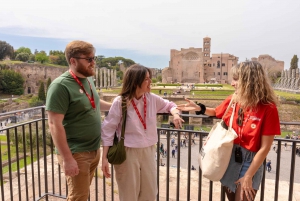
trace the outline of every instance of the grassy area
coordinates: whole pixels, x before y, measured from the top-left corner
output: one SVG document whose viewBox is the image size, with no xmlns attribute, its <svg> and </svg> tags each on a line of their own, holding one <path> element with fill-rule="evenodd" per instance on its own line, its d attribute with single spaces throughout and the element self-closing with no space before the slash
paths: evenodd
<svg viewBox="0 0 300 201">
<path fill-rule="evenodd" d="M 296 94 L 285 92 L 275 90 L 275 92 L 277 95 L 282 97 L 286 99 L 287 100 L 299 100 L 300 102 L 300 94 Z"/>
<path fill-rule="evenodd" d="M 7 145 L 1 144 L 1 148 L 2 158 L 4 157 L 3 153 L 7 151 Z"/>
<path fill-rule="evenodd" d="M 1 61 L 0 60 L 0 64 L 15 64 L 24 63 L 26 62 L 19 61 L 5 60 Z"/>
<path fill-rule="evenodd" d="M 12 172 L 19 170 L 17 168 L 17 162 L 15 162 L 11 164 L 12 170 Z M 25 160 L 24 159 L 20 159 L 22 160 L 19 160 L 19 167 L 20 169 L 24 167 L 25 163 Z M 9 166 L 5 166 L 4 168 L 3 166 L 2 172 L 3 170 L 3 174 L 4 174 L 9 171 Z M 26 157 L 26 162 L 27 165 L 31 164 L 31 159 L 28 155 L 28 157 Z M 37 159 L 35 156 L 33 159 L 34 163 Z"/>
<path fill-rule="evenodd" d="M 29 64 L 39 64 L 41 65 L 50 66 L 62 68 L 68 68 L 68 66 L 64 66 L 48 63 L 43 63 L 43 64 L 39 62 L 36 62 L 32 63 Z M 20 61 L 4 60 L 5 61 L 0 61 L 0 64 L 13 64 L 28 63 L 26 62 Z"/>
<path fill-rule="evenodd" d="M 61 68 L 68 68 L 68 66 L 63 66 L 49 63 L 44 63 L 46 64 L 42 64 L 46 66 L 51 66 Z"/>
<path fill-rule="evenodd" d="M 0 135 L 0 141 L 5 141 L 6 143 L 7 137 L 4 135 Z"/>
</svg>

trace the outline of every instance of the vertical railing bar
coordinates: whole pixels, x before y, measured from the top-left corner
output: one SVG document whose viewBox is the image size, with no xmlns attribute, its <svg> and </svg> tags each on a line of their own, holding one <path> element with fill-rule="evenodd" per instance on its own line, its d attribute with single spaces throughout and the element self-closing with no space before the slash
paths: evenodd
<svg viewBox="0 0 300 201">
<path fill-rule="evenodd" d="M 170 175 L 170 150 L 171 152 L 170 147 L 170 142 L 171 138 L 170 135 L 170 131 L 166 131 L 167 143 L 167 154 L 166 165 L 167 171 L 166 178 L 167 176 L 166 181 L 166 200 L 169 200 L 169 195 L 170 197 L 169 193 L 170 189 L 169 183 Z"/>
<path fill-rule="evenodd" d="M 58 175 L 59 179 L 58 177 L 59 183 L 59 195 L 62 195 L 62 188 L 61 181 L 62 183 L 61 176 L 61 169 L 59 163 L 57 167 L 58 167 Z"/>
<path fill-rule="evenodd" d="M 0 178 L 1 192 L 1 200 L 4 200 L 4 189 L 3 184 L 4 186 L 3 177 L 3 172 L 2 165 L 0 165 Z M 1 143 L 0 141 L 0 164 L 2 164 L 2 153 L 1 149 L 2 151 Z"/>
<path fill-rule="evenodd" d="M 54 195 L 56 191 L 55 186 L 55 180 L 56 178 L 55 179 L 54 169 L 55 171 L 54 162 L 54 154 L 53 154 L 54 152 L 53 147 L 54 147 L 52 139 L 52 136 L 50 139 L 50 153 L 51 159 L 50 157 L 51 163 L 51 170 L 52 186 L 52 192 Z"/>
<path fill-rule="evenodd" d="M 42 128 L 43 144 L 43 148 L 44 164 L 44 179 L 45 187 L 46 201 L 48 201 L 48 177 L 47 173 L 48 175 L 47 166 L 47 148 L 46 135 L 46 131 L 45 126 L 46 128 L 45 113 L 45 109 L 43 106 L 42 111 Z"/>
<path fill-rule="evenodd" d="M 37 146 L 36 144 L 37 148 L 37 162 L 38 168 L 37 166 L 38 174 L 38 187 L 39 197 L 41 197 L 41 184 L 40 169 L 40 155 L 39 151 L 40 153 L 39 148 L 39 135 L 38 126 L 38 122 L 35 122 L 36 136 Z"/>
<path fill-rule="evenodd" d="M 198 176 L 198 200 L 201 200 L 202 196 L 202 171 L 199 165 L 198 166 L 199 173 Z M 201 150 L 203 145 L 203 134 L 202 131 L 199 135 L 199 154 Z"/>
<path fill-rule="evenodd" d="M 14 130 L 16 146 L 15 149 L 16 147 L 16 155 L 17 171 L 17 175 L 18 179 L 17 177 L 18 183 L 18 192 L 19 200 L 21 200 L 22 195 L 21 188 L 20 173 L 20 162 L 19 153 L 19 149 L 18 144 L 19 146 L 18 132 L 18 128 L 16 127 L 15 126 Z"/>
<path fill-rule="evenodd" d="M 102 178 L 103 184 L 103 201 L 106 201 L 106 182 L 105 181 L 106 179 L 103 173 L 103 180 Z"/>
<path fill-rule="evenodd" d="M 181 149 L 180 145 L 181 137 L 181 133 L 178 129 L 177 134 L 177 177 L 176 181 L 177 179 L 176 190 L 176 200 L 179 200 L 180 192 L 180 153 Z"/>
<path fill-rule="evenodd" d="M 296 149 L 296 142 L 294 141 L 293 140 L 292 144 L 291 163 L 290 177 L 289 190 L 289 201 L 292 201 L 293 199 L 293 194 L 294 182 L 295 166 Z"/>
<path fill-rule="evenodd" d="M 190 200 L 190 191 L 191 193 L 190 189 L 191 191 L 190 187 L 191 173 L 191 145 L 192 141 L 191 137 L 192 133 L 190 132 L 188 132 L 189 137 L 188 146 L 188 168 L 187 166 L 188 171 L 187 174 L 188 172 L 187 179 L 187 200 Z"/>
<path fill-rule="evenodd" d="M 225 193 L 224 188 L 221 184 L 221 192 L 220 201 L 225 201 Z"/>
<path fill-rule="evenodd" d="M 266 158 L 263 163 L 264 170 L 263 173 L 263 177 L 262 178 L 260 190 L 261 190 L 260 195 L 260 201 L 264 201 L 264 197 L 265 185 L 265 180 L 266 170 L 265 172 L 266 168 Z"/>
<path fill-rule="evenodd" d="M 25 185 L 26 195 L 26 199 L 29 200 L 28 184 L 27 169 L 27 158 L 26 145 L 27 139 L 26 141 L 25 129 L 25 125 L 22 125 L 22 129 L 23 141 L 23 145 L 24 161 L 25 177 Z M 33 163 L 33 161 L 30 162 Z"/>
<path fill-rule="evenodd" d="M 95 173 L 96 177 L 95 178 L 95 195 L 96 201 L 98 201 L 98 180 L 100 173 L 100 171 L 98 174 L 98 168 L 97 166 Z"/>
<path fill-rule="evenodd" d="M 13 195 L 12 180 L 12 171 L 11 156 L 10 144 L 10 129 L 8 129 L 7 132 L 7 143 L 8 147 L 7 145 L 8 157 L 9 175 L 10 191 L 10 195 L 11 201 L 13 201 Z"/>
<path fill-rule="evenodd" d="M 159 172 L 160 168 L 159 170 L 160 156 L 160 136 L 161 138 L 160 134 L 160 130 L 157 129 L 158 140 L 156 148 L 156 155 L 157 155 L 156 159 L 157 159 L 156 163 L 157 175 L 156 173 L 157 181 L 157 191 L 156 200 L 159 201 L 159 191 L 160 193 L 159 188 Z"/>
<path fill-rule="evenodd" d="M 51 136 L 50 141 L 50 148 L 51 154 L 50 152 L 51 156 L 51 170 L 52 176 L 51 174 L 52 178 L 52 191 L 54 195 L 56 191 L 55 188 L 55 179 L 54 168 L 55 170 L 54 165 L 54 153 L 53 155 L 54 151 L 53 148 L 54 146 L 53 141 Z"/>
<path fill-rule="evenodd" d="M 66 192 L 66 196 L 68 196 L 68 187 L 66 179 L 65 180 Z"/>
<path fill-rule="evenodd" d="M 213 194 L 213 182 L 211 181 L 209 181 L 209 201 L 210 201 L 214 200 L 212 199 L 213 197 L 212 198 Z"/>
<path fill-rule="evenodd" d="M 275 190 L 274 201 L 278 201 L 278 197 L 279 185 L 280 167 L 281 159 L 280 155 L 281 157 L 281 140 L 278 140 L 277 143 L 277 154 L 276 169 L 275 185 Z"/>
<path fill-rule="evenodd" d="M 32 184 L 33 200 L 35 200 L 35 184 L 34 169 L 34 164 L 33 149 L 32 133 L 32 123 L 29 124 L 30 145 L 31 145 L 30 148 L 30 152 L 31 164 L 31 168 Z"/>
<path fill-rule="evenodd" d="M 111 195 L 112 201 L 114 201 L 114 168 L 112 164 L 111 165 L 111 184 L 112 182 L 111 189 Z"/>
</svg>

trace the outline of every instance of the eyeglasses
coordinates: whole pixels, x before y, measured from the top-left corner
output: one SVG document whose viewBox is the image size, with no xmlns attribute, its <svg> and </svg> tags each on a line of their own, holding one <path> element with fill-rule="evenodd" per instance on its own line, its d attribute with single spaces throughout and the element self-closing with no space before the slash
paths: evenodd
<svg viewBox="0 0 300 201">
<path fill-rule="evenodd" d="M 96 60 L 97 59 L 96 55 L 95 57 L 88 58 L 74 57 L 72 58 L 80 59 L 84 59 L 88 61 L 88 63 L 92 63 L 91 62 Z"/>
<path fill-rule="evenodd" d="M 244 116 L 243 109 L 241 108 L 238 110 L 238 114 L 237 123 L 240 127 L 241 126 L 243 125 Z"/>
</svg>

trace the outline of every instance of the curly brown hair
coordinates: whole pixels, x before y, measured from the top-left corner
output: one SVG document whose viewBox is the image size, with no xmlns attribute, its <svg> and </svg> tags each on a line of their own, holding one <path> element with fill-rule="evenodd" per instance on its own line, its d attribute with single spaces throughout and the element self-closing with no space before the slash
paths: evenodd
<svg viewBox="0 0 300 201">
<path fill-rule="evenodd" d="M 242 62 L 238 64 L 231 69 L 232 71 L 233 79 L 238 81 L 237 89 L 237 93 L 235 97 L 237 102 L 241 105 L 242 108 L 248 108 L 253 109 L 259 104 L 278 104 L 278 99 L 274 92 L 269 80 L 262 66 L 259 62 L 255 61 L 245 61 L 247 62 Z"/>
</svg>

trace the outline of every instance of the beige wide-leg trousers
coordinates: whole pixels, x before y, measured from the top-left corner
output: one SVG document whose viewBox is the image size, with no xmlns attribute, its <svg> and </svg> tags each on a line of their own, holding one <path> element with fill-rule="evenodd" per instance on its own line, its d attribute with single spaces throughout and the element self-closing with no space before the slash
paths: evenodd
<svg viewBox="0 0 300 201">
<path fill-rule="evenodd" d="M 131 148 L 125 147 L 126 151 L 126 160 L 122 164 L 118 165 L 114 165 L 115 169 L 117 184 L 118 182 L 119 195 L 120 201 L 154 201 L 156 197 L 157 193 L 157 181 L 156 176 L 157 173 L 155 159 L 155 145 L 149 147 L 143 148 Z"/>
</svg>

